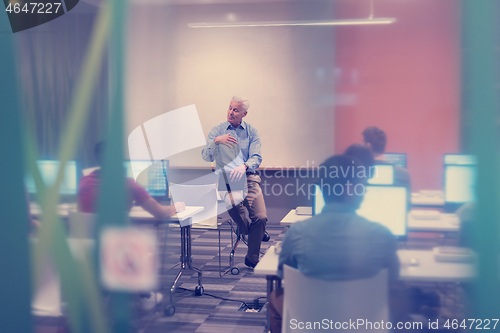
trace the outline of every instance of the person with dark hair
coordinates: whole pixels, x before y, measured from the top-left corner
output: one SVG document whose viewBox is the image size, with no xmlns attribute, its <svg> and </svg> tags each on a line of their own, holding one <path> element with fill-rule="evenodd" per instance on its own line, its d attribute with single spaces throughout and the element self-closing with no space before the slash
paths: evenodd
<svg viewBox="0 0 500 333">
<path fill-rule="evenodd" d="M 178 202 L 170 206 L 164 206 L 160 204 L 153 198 L 149 194 L 144 188 L 140 186 L 131 178 L 126 179 L 128 189 L 127 206 L 128 211 L 132 208 L 134 201 L 146 211 L 158 219 L 162 219 L 167 218 L 173 215 L 177 212 L 183 211 L 186 205 L 182 202 Z M 101 182 L 101 171 L 100 168 L 81 178 L 78 188 L 77 198 L 79 211 L 87 213 L 96 213 L 96 209 L 97 199 Z M 105 143 L 102 141 L 95 145 L 94 150 L 97 161 L 101 165 L 105 147 Z"/>
<path fill-rule="evenodd" d="M 373 153 L 375 160 L 375 164 L 383 165 L 392 164 L 384 160 L 384 154 L 387 143 L 387 137 L 384 131 L 377 127 L 372 126 L 368 127 L 362 132 L 364 143 Z M 411 206 L 411 181 L 409 173 L 406 169 L 397 165 L 394 165 L 394 186 L 402 186 L 407 188 L 408 210 L 410 210 Z"/>
<path fill-rule="evenodd" d="M 282 243 L 282 249 L 279 256 L 278 276 L 283 279 L 283 265 L 285 264 L 297 269 L 306 276 L 327 280 L 352 280 L 373 277 L 381 270 L 387 268 L 390 282 L 395 281 L 399 274 L 399 261 L 397 255 L 397 241 L 388 228 L 377 223 L 371 222 L 357 215 L 356 211 L 363 201 L 366 176 L 358 176 L 358 172 L 351 172 L 351 167 L 356 171 L 364 166 L 351 156 L 335 155 L 320 165 L 328 171 L 321 175 L 320 184 L 326 204 L 321 213 L 307 220 L 292 224 L 286 233 Z M 279 289 L 270 294 L 269 304 L 271 332 L 281 332 L 281 322 L 283 307 L 283 289 Z"/>
<path fill-rule="evenodd" d="M 372 126 L 366 128 L 362 133 L 364 140 L 365 145 L 370 148 L 375 156 L 379 156 L 383 154 L 385 150 L 387 142 L 387 137 L 384 131 L 377 127 Z"/>
<path fill-rule="evenodd" d="M 372 153 L 371 149 L 366 146 L 356 143 L 358 144 L 353 144 L 348 147 L 344 152 L 344 155 L 349 156 L 350 156 L 357 159 L 365 168 L 368 174 L 369 171 L 372 166 L 374 166 L 375 162 L 373 153 Z"/>
</svg>

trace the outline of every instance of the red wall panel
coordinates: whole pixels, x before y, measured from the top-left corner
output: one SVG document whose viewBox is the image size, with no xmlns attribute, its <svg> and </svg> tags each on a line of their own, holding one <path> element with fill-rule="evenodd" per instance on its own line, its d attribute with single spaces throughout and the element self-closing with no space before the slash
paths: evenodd
<svg viewBox="0 0 500 333">
<path fill-rule="evenodd" d="M 363 141 L 361 133 L 366 126 L 377 126 L 386 131 L 388 138 L 387 152 L 406 152 L 408 156 L 408 169 L 412 178 L 413 191 L 442 188 L 442 154 L 459 152 L 460 80 L 460 25 L 459 2 L 455 0 L 374 0 L 375 17 L 395 17 L 398 21 L 389 25 L 345 26 L 337 27 L 335 32 L 336 101 L 335 116 L 335 152 L 341 152 L 352 143 Z M 369 16 L 370 4 L 369 0 L 338 0 L 335 10 L 337 18 L 360 18 Z"/>
</svg>

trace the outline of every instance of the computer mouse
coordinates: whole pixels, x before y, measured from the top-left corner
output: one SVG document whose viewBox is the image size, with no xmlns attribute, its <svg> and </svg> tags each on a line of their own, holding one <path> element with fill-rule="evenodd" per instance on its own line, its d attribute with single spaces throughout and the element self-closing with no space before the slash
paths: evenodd
<svg viewBox="0 0 500 333">
<path fill-rule="evenodd" d="M 411 258 L 409 262 L 409 265 L 412 266 L 419 266 L 420 263 L 418 259 L 414 258 Z"/>
<path fill-rule="evenodd" d="M 282 244 L 281 246 L 282 242 L 280 241 L 276 243 L 275 248 L 275 253 L 279 255 L 280 254 L 282 249 Z"/>
</svg>

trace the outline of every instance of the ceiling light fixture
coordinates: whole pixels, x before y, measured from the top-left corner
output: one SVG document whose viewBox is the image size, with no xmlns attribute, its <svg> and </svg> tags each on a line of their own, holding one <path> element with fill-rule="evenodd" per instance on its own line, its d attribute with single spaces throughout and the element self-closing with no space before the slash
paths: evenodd
<svg viewBox="0 0 500 333">
<path fill-rule="evenodd" d="M 188 28 L 229 28 L 252 27 L 267 27 L 290 26 L 325 26 L 348 25 L 363 25 L 386 24 L 390 24 L 395 22 L 396 18 L 373 18 L 373 0 L 371 0 L 370 13 L 369 17 L 365 19 L 340 19 L 330 20 L 308 21 L 279 21 L 233 22 L 220 22 L 208 23 L 204 22 L 198 23 L 189 23 Z"/>
<path fill-rule="evenodd" d="M 192 23 L 188 24 L 188 28 L 226 28 L 249 27 L 264 27 L 287 26 L 321 26 L 344 25 L 358 25 L 381 24 L 390 24 L 395 22 L 396 18 L 374 18 L 372 19 L 353 19 L 337 20 L 315 21 L 278 21 L 250 22 L 228 23 Z"/>
</svg>

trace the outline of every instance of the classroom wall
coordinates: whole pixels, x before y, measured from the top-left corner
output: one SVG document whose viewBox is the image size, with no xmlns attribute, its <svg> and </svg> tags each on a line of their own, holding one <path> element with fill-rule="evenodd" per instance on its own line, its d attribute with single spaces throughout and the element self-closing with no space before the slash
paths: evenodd
<svg viewBox="0 0 500 333">
<path fill-rule="evenodd" d="M 459 2 L 454 0 L 426 0 L 412 1 L 376 0 L 375 5 L 375 17 L 395 17 L 398 21 L 392 25 L 378 26 L 339 27 L 336 31 L 336 46 L 335 51 L 336 67 L 339 72 L 335 96 L 345 102 L 337 105 L 335 112 L 335 151 L 341 152 L 349 145 L 362 140 L 361 132 L 368 126 L 378 126 L 388 134 L 387 152 L 406 152 L 408 156 L 408 169 L 412 178 L 413 190 L 442 189 L 442 154 L 447 153 L 457 153 L 459 148 L 460 78 L 460 23 Z M 335 10 L 337 18 L 365 17 L 369 11 L 369 1 L 335 0 Z"/>
<path fill-rule="evenodd" d="M 66 14 L 54 20 L 33 28 L 13 34 L 16 45 L 17 63 L 23 114 L 23 120 L 32 131 L 32 135 L 37 144 L 38 159 L 59 159 L 59 151 L 61 144 L 61 136 L 66 125 L 67 119 L 74 96 L 74 91 L 80 78 L 84 58 L 88 49 L 98 9 L 98 7 L 82 2 L 72 10 Z M 83 140 L 79 144 L 75 153 L 71 158 L 79 161 L 79 167 L 83 168 L 95 165 L 93 145 L 98 141 L 103 139 L 103 132 L 107 130 L 108 84 L 108 76 L 107 55 L 105 54 L 97 77 L 89 106 L 89 118 L 84 130 Z"/>
<path fill-rule="evenodd" d="M 131 10 L 127 75 L 128 132 L 150 119 L 165 112 L 191 104 L 196 104 L 205 136 L 214 125 L 224 120 L 231 93 L 243 93 L 252 101 L 247 121 L 259 128 L 262 139 L 263 167 L 317 165 L 329 155 L 341 152 L 350 144 L 361 141 L 361 131 L 368 126 L 379 126 L 388 133 L 387 151 L 408 153 L 408 170 L 412 177 L 413 190 L 442 188 L 442 154 L 459 152 L 460 35 L 459 6 L 455 0 L 422 1 L 378 0 L 374 2 L 374 17 L 396 17 L 397 23 L 381 26 L 301 27 L 221 29 L 187 29 L 187 23 L 200 22 L 249 21 L 368 17 L 369 0 L 336 0 L 332 1 L 284 2 L 203 5 L 134 4 Z M 200 158 L 201 146 L 171 158 L 171 164 L 179 166 L 209 166 Z"/>
<path fill-rule="evenodd" d="M 233 94 L 241 94 L 249 99 L 251 104 L 246 121 L 258 128 L 262 143 L 263 166 L 297 166 L 317 164 L 333 154 L 334 96 L 334 27 L 270 27 L 223 29 L 188 29 L 188 23 L 205 22 L 226 22 L 232 18 L 239 21 L 302 20 L 326 18 L 333 15 L 331 1 L 285 2 L 203 5 L 187 5 L 133 4 L 129 24 L 127 81 L 128 125 L 127 129 L 129 133 L 143 122 L 166 112 L 192 104 L 196 104 L 205 137 L 213 126 L 225 120 L 228 105 Z M 172 165 L 191 166 L 208 166 L 200 157 L 201 147 L 169 159 Z"/>
</svg>

